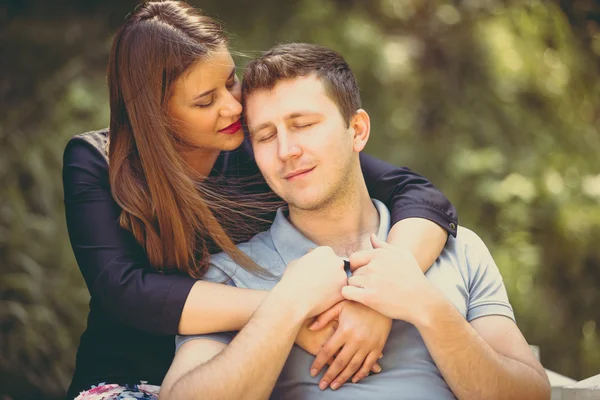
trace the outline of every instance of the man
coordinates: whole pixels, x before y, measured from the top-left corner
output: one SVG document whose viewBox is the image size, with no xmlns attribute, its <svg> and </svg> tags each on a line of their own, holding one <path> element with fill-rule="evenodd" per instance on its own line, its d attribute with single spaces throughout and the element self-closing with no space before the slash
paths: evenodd
<svg viewBox="0 0 600 400">
<path fill-rule="evenodd" d="M 424 276 L 411 255 L 383 243 L 389 228 L 389 211 L 380 203 L 369 198 L 357 156 L 366 144 L 370 133 L 370 118 L 360 107 L 358 88 L 349 67 L 337 53 L 319 46 L 304 44 L 279 45 L 252 62 L 246 68 L 243 87 L 246 120 L 257 163 L 269 186 L 289 204 L 280 210 L 271 228 L 239 247 L 279 280 L 255 276 L 241 269 L 225 254 L 214 255 L 206 279 L 257 289 L 273 289 L 249 323 L 239 334 L 226 333 L 178 338 L 178 353 L 162 386 L 161 399 L 212 398 L 267 398 L 304 399 L 319 397 L 335 399 L 367 398 L 372 399 L 402 398 L 415 399 L 548 399 L 550 391 L 545 373 L 517 327 L 499 272 L 483 242 L 472 232 L 461 227 L 457 238 L 450 238 L 439 259 Z M 331 286 L 339 285 L 340 257 L 348 257 L 352 275 L 340 292 L 347 300 L 340 303 L 343 309 L 359 302 L 394 320 L 384 354 L 381 373 L 367 377 L 359 384 L 348 384 L 337 390 L 320 391 L 319 378 L 310 376 L 311 356 L 292 343 L 303 321 L 336 300 Z"/>
</svg>

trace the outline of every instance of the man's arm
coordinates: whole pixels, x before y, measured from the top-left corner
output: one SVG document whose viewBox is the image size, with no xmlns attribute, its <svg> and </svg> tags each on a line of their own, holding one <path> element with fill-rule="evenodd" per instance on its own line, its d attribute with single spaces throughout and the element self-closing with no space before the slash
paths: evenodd
<svg viewBox="0 0 600 400">
<path fill-rule="evenodd" d="M 347 283 L 343 260 L 328 247 L 319 247 L 301 258 L 289 264 L 281 280 L 271 291 L 247 324 L 223 351 L 224 345 L 208 340 L 196 339 L 181 346 L 163 383 L 160 395 L 161 400 L 168 399 L 194 399 L 199 398 L 237 399 L 241 398 L 258 399 L 268 399 L 300 328 L 306 319 L 322 312 L 341 300 L 341 288 Z"/>
<path fill-rule="evenodd" d="M 463 249 L 467 267 L 463 273 L 467 280 L 468 304 L 466 320 L 437 288 L 430 284 L 426 292 L 415 305 L 414 322 L 443 376 L 458 399 L 482 398 L 489 399 L 550 399 L 550 388 L 545 371 L 533 354 L 521 332 L 511 318 L 514 318 L 500 272 L 484 242 L 473 232 L 464 229 L 460 234 L 464 245 Z"/>
<path fill-rule="evenodd" d="M 550 398 L 550 390 L 547 377 L 544 370 L 531 351 L 526 341 L 513 321 L 504 316 L 488 316 L 479 318 L 468 323 L 452 304 L 436 288 L 425 297 L 429 299 L 415 315 L 419 316 L 414 322 L 439 370 L 453 392 L 458 399 L 525 399 L 530 400 Z"/>
<path fill-rule="evenodd" d="M 177 352 L 172 365 L 163 383 L 160 394 L 160 399 L 238 399 L 242 398 L 257 399 L 264 399 L 268 398 L 281 371 L 300 328 L 306 317 L 296 301 L 285 293 L 280 287 L 276 286 L 257 310 L 249 322 L 229 345 L 205 339 L 190 340 L 182 345 Z"/>
<path fill-rule="evenodd" d="M 506 295 L 499 272 L 483 243 L 476 244 L 468 259 L 476 266 L 473 276 L 469 278 L 469 309 L 467 317 L 472 323 L 467 322 L 450 301 L 421 273 L 415 260 L 408 252 L 401 251 L 373 236 L 373 250 L 353 254 L 349 259 L 354 272 L 342 292 L 345 298 L 360 302 L 391 318 L 403 320 L 415 325 L 444 378 L 458 399 L 549 399 L 550 389 L 544 370 L 533 355 L 521 333 L 513 321 L 503 315 L 512 315 Z"/>
</svg>

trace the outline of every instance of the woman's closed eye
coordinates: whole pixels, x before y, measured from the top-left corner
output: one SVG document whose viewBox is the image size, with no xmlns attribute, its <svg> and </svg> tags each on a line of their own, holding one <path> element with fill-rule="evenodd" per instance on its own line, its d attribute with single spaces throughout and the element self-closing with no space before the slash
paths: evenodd
<svg viewBox="0 0 600 400">
<path fill-rule="evenodd" d="M 214 100 L 212 96 L 209 100 L 210 101 L 199 102 L 201 103 L 196 103 L 195 106 L 201 108 L 205 108 L 209 107 L 213 104 Z"/>
<path fill-rule="evenodd" d="M 201 108 L 207 108 L 211 106 L 214 102 L 215 98 L 215 94 L 212 94 L 209 99 L 205 99 L 200 102 L 196 103 L 195 106 Z M 227 90 L 231 90 L 239 84 L 239 81 L 235 75 L 230 81 L 226 83 L 226 86 Z"/>
</svg>

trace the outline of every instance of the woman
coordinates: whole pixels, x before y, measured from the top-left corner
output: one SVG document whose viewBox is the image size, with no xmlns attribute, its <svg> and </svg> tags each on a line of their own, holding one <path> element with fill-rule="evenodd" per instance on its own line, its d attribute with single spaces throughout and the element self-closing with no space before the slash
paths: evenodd
<svg viewBox="0 0 600 400">
<path fill-rule="evenodd" d="M 151 1 L 138 6 L 115 35 L 109 62 L 108 74 L 111 114 L 109 130 L 92 132 L 74 137 L 65 150 L 63 176 L 67 222 L 74 253 L 91 294 L 89 321 L 80 343 L 75 374 L 67 396 L 72 399 L 80 392 L 103 383 L 108 384 L 81 394 L 80 398 L 126 398 L 130 396 L 153 398 L 173 358 L 175 333 L 192 334 L 241 329 L 264 297 L 264 293 L 199 281 L 212 253 L 225 250 L 243 267 L 259 273 L 263 271 L 233 245 L 266 228 L 278 203 L 260 176 L 241 128 L 240 87 L 222 26 L 185 3 L 174 1 Z M 388 241 L 409 248 L 425 270 L 438 256 L 449 233 L 456 234 L 455 210 L 445 197 L 422 177 L 363 155 L 361 162 L 371 195 L 385 202 L 392 211 L 394 224 Z M 369 351 L 379 354 L 388 335 L 364 321 L 360 329 L 371 339 Z M 315 355 L 321 343 L 306 328 L 296 343 Z M 374 363 L 365 363 L 361 370 L 370 368 Z"/>
</svg>

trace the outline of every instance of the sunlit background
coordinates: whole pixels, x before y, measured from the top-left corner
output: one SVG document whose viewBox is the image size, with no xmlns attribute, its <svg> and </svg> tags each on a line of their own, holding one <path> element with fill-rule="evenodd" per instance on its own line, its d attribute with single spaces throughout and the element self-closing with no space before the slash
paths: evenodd
<svg viewBox="0 0 600 400">
<path fill-rule="evenodd" d="M 530 343 L 540 345 L 543 366 L 578 380 L 600 373 L 600 339 L 596 330 L 600 320 L 600 87 L 600 6 L 598 1 L 484 0 L 443 1 L 423 0 L 348 0 L 254 1 L 197 0 L 191 2 L 226 24 L 240 68 L 251 57 L 281 41 L 310 41 L 332 47 L 342 53 L 356 73 L 373 126 L 368 152 L 392 163 L 409 167 L 427 177 L 456 204 L 461 224 L 478 232 L 489 246 L 504 277 L 519 325 Z M 108 126 L 108 108 L 105 69 L 113 32 L 137 2 L 132 0 L 17 0 L 0 3 L 0 399 L 59 398 L 70 380 L 80 333 L 85 328 L 89 297 L 70 248 L 64 220 L 61 174 L 62 150 L 73 134 Z"/>
</svg>

